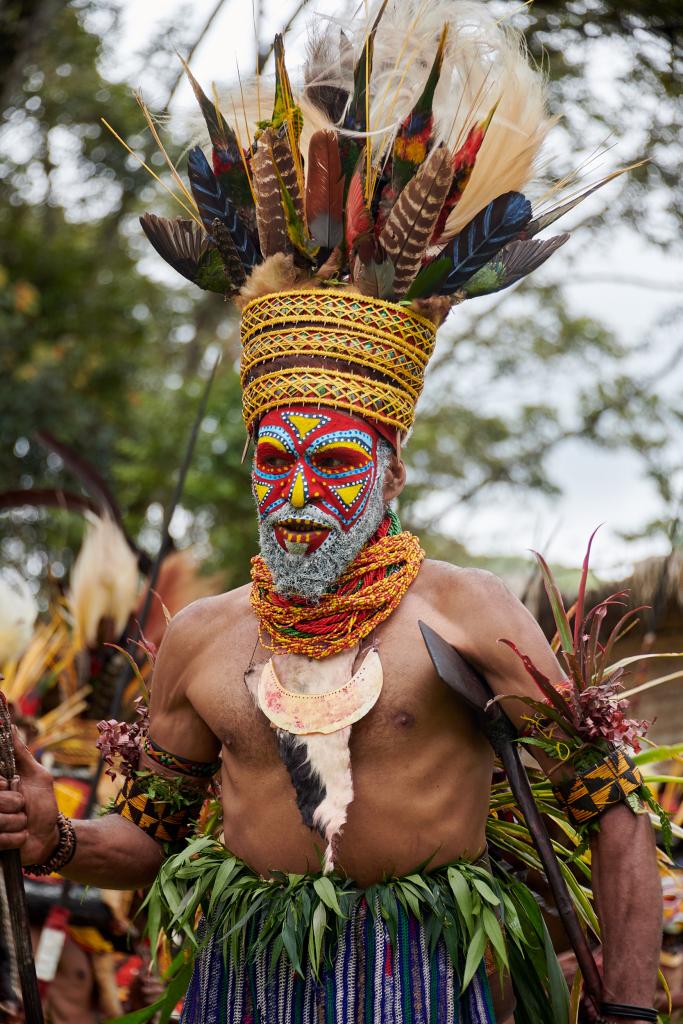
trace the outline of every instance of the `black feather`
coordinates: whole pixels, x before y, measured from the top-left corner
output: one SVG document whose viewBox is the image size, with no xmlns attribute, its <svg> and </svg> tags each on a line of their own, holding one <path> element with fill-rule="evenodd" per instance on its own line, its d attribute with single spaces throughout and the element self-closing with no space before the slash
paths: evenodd
<svg viewBox="0 0 683 1024">
<path fill-rule="evenodd" d="M 246 274 L 230 232 L 217 217 L 212 224 L 212 235 L 225 268 L 226 276 L 233 285 L 240 286 L 246 281 Z"/>
<path fill-rule="evenodd" d="M 208 245 L 207 237 L 195 221 L 180 218 L 168 219 L 147 213 L 140 217 L 140 223 L 149 241 L 161 257 L 179 273 L 194 283 L 199 265 Z"/>
<path fill-rule="evenodd" d="M 153 247 L 174 269 L 200 288 L 220 294 L 234 294 L 245 281 L 245 272 L 236 250 L 237 266 L 229 266 L 219 251 L 219 247 L 213 237 L 209 235 L 194 221 L 177 218 L 170 220 L 149 213 L 140 218 L 141 225 Z M 221 228 L 231 237 L 222 224 Z"/>
<path fill-rule="evenodd" d="M 537 269 L 565 243 L 570 237 L 569 232 L 546 239 L 522 240 L 516 240 L 505 246 L 499 256 L 505 267 L 505 287 L 510 286 Z"/>
<path fill-rule="evenodd" d="M 451 294 L 488 262 L 509 242 L 517 237 L 532 217 L 531 203 L 519 192 L 508 192 L 493 200 L 469 222 L 466 226 L 442 251 L 439 257 L 450 261 L 450 268 L 438 291 L 442 294 Z"/>
<path fill-rule="evenodd" d="M 537 269 L 567 241 L 570 235 L 566 233 L 546 239 L 517 239 L 509 243 L 490 261 L 478 270 L 460 289 L 465 298 L 471 298 L 493 293 L 511 286 Z"/>
<path fill-rule="evenodd" d="M 193 195 L 203 224 L 208 234 L 211 234 L 213 222 L 216 218 L 221 221 L 230 233 L 245 270 L 250 270 L 261 261 L 261 254 L 252 236 L 241 217 L 236 206 L 224 190 L 214 174 L 200 146 L 195 146 L 190 151 L 188 157 L 188 174 Z"/>
</svg>

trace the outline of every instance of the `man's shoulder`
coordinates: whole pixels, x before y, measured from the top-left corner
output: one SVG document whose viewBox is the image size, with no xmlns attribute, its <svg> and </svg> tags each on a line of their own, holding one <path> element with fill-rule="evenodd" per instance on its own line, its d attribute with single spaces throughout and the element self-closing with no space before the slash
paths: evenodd
<svg viewBox="0 0 683 1024">
<path fill-rule="evenodd" d="M 457 622 L 470 632 L 477 633 L 486 623 L 490 625 L 497 620 L 504 619 L 518 607 L 519 602 L 500 577 L 487 570 L 473 567 L 459 566 L 444 561 L 425 559 L 420 573 L 414 585 L 416 594 L 437 613 Z"/>
<path fill-rule="evenodd" d="M 164 640 L 166 646 L 173 646 L 180 649 L 206 644 L 207 639 L 215 635 L 218 628 L 223 636 L 235 629 L 239 629 L 245 618 L 251 615 L 249 598 L 251 587 L 249 584 L 214 596 L 203 597 L 192 602 L 173 616 L 167 628 Z"/>
<path fill-rule="evenodd" d="M 457 601 L 508 601 L 512 596 L 504 581 L 492 572 L 480 568 L 456 565 L 445 561 L 425 558 L 417 582 L 421 588 L 438 591 L 442 598 Z"/>
</svg>

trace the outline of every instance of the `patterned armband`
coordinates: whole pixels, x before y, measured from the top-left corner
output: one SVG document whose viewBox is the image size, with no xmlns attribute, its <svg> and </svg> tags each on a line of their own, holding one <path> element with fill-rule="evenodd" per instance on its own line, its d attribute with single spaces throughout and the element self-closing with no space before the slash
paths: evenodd
<svg viewBox="0 0 683 1024">
<path fill-rule="evenodd" d="M 611 806 L 620 802 L 628 802 L 628 797 L 645 784 L 637 765 L 620 749 L 615 749 L 599 763 L 584 771 L 578 772 L 574 778 L 564 781 L 553 787 L 556 798 L 567 814 L 571 824 L 577 828 L 592 823 Z"/>
<path fill-rule="evenodd" d="M 181 784 L 174 785 L 169 779 L 146 772 L 139 772 L 135 777 L 127 778 L 114 802 L 112 812 L 128 819 L 158 842 L 174 844 L 185 839 L 192 830 L 192 825 L 198 816 L 206 795 L 195 788 L 191 789 Z"/>
<path fill-rule="evenodd" d="M 172 753 L 161 747 L 147 734 L 144 738 L 143 749 L 148 758 L 162 767 L 196 779 L 211 779 L 221 767 L 220 759 L 209 762 L 194 761 Z"/>
</svg>

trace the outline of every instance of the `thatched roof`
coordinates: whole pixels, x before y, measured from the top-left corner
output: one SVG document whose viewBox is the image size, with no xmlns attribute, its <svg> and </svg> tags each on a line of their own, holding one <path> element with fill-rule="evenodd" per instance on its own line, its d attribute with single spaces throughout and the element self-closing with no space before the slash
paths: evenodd
<svg viewBox="0 0 683 1024">
<path fill-rule="evenodd" d="M 639 632 L 655 632 L 665 627 L 677 629 L 683 634 L 683 551 L 675 551 L 668 556 L 652 557 L 637 563 L 630 577 L 614 582 L 602 582 L 588 591 L 586 598 L 586 608 L 589 609 L 615 592 L 629 591 L 624 600 L 626 607 L 619 607 L 611 610 L 609 621 L 615 620 L 629 608 L 641 608 Z M 540 578 L 531 589 L 526 603 L 549 637 L 555 632 L 549 605 Z M 565 605 L 570 608 L 576 597 L 576 592 L 563 593 Z"/>
</svg>

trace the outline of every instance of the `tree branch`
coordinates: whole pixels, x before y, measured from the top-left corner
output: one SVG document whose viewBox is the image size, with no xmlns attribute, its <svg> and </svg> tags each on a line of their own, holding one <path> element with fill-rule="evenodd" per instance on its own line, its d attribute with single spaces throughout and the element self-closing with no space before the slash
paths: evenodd
<svg viewBox="0 0 683 1024">
<path fill-rule="evenodd" d="M 224 5 L 225 0 L 217 0 L 217 1 L 204 23 L 202 28 L 184 59 L 189 65 L 194 55 L 210 30 L 216 18 Z M 171 87 L 165 106 L 166 110 L 169 107 L 183 79 L 184 71 L 181 67 Z"/>
<path fill-rule="evenodd" d="M 269 45 L 267 49 L 261 50 L 261 42 L 258 38 L 256 41 L 258 54 L 257 59 L 257 66 L 259 75 L 263 71 L 274 49 L 274 42 Z M 280 30 L 280 34 L 285 35 L 292 26 L 294 22 L 308 4 L 308 0 L 300 0 L 290 17 Z"/>
</svg>

